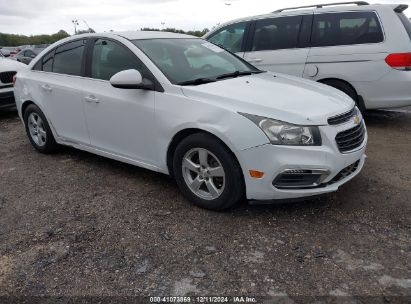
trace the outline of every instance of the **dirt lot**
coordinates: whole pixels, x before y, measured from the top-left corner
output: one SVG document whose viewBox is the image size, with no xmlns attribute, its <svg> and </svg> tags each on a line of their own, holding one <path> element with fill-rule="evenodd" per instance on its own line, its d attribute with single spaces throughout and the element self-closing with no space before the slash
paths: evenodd
<svg viewBox="0 0 411 304">
<path fill-rule="evenodd" d="M 223 295 L 284 296 L 282 303 L 290 303 L 299 296 L 339 295 L 354 296 L 411 296 L 411 108 L 407 112 L 375 112 L 368 115 L 366 120 L 369 130 L 368 160 L 362 173 L 336 193 L 302 203 L 262 206 L 249 205 L 245 202 L 222 214 L 201 210 L 189 204 L 180 194 L 174 182 L 166 176 L 69 148 L 51 156 L 42 155 L 34 151 L 27 140 L 20 122 L 14 112 L 0 112 L 0 295 L 117 296 L 150 295 Z"/>
</svg>

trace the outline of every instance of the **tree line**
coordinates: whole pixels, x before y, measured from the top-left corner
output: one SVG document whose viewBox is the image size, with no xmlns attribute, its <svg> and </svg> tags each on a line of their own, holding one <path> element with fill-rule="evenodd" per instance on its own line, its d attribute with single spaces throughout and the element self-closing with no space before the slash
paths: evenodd
<svg viewBox="0 0 411 304">
<path fill-rule="evenodd" d="M 54 34 L 50 35 L 33 35 L 29 36 L 12 34 L 0 33 L 0 46 L 4 47 L 9 46 L 31 45 L 46 44 L 50 44 L 67 37 L 70 36 L 66 31 L 62 30 Z"/>
<path fill-rule="evenodd" d="M 50 35 L 33 35 L 29 36 L 12 34 L 0 33 L 0 46 L 3 47 L 11 46 L 32 45 L 47 44 L 51 44 L 59 40 L 70 36 L 66 31 L 62 30 L 54 34 Z M 186 31 L 173 28 L 160 29 L 154 28 L 141 28 L 142 31 L 160 31 L 178 33 L 196 36 L 201 37 L 207 33 L 209 29 L 198 30 Z M 90 29 L 86 31 L 78 31 L 77 34 L 89 32 L 94 32 L 94 30 Z"/>
</svg>

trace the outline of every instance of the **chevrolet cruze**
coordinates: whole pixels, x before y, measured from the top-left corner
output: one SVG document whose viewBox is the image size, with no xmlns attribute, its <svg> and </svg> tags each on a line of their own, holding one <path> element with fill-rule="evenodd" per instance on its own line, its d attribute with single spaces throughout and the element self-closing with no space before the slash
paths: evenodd
<svg viewBox="0 0 411 304">
<path fill-rule="evenodd" d="M 170 175 L 174 178 L 185 197 L 200 207 L 216 210 L 227 208 L 244 198 L 251 200 L 274 200 L 306 197 L 334 191 L 358 174 L 364 165 L 367 134 L 361 114 L 351 98 L 337 90 L 311 81 L 259 70 L 242 59 L 219 47 L 202 39 L 184 35 L 158 32 L 126 32 L 80 35 L 62 40 L 50 46 L 34 59 L 27 70 L 20 71 L 14 79 L 16 103 L 30 142 L 41 153 L 51 153 L 60 145 L 66 145 L 131 164 Z"/>
</svg>

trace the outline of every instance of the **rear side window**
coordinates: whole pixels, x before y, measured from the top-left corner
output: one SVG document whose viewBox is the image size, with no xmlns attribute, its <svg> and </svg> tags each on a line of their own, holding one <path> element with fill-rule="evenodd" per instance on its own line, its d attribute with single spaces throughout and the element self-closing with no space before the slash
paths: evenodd
<svg viewBox="0 0 411 304">
<path fill-rule="evenodd" d="M 41 70 L 48 72 L 52 72 L 53 61 L 54 57 L 54 50 L 53 50 L 43 57 L 42 62 L 42 68 Z"/>
<path fill-rule="evenodd" d="M 85 40 L 72 41 L 74 42 L 67 43 L 57 48 L 54 55 L 54 59 L 52 71 L 55 73 L 70 75 L 81 76 L 81 70 L 83 57 L 83 53 L 85 48 Z M 44 68 L 44 62 L 43 65 Z"/>
<path fill-rule="evenodd" d="M 302 20 L 302 16 L 292 16 L 290 17 L 283 17 L 270 19 L 258 20 L 256 23 L 252 47 L 252 51 L 263 51 L 270 50 L 289 49 L 297 47 Z"/>
<path fill-rule="evenodd" d="M 314 18 L 312 40 L 312 46 L 316 47 L 361 44 L 378 43 L 383 41 L 384 37 L 381 25 L 376 13 L 372 12 L 347 12 L 345 13 L 316 14 Z"/>
<path fill-rule="evenodd" d="M 407 18 L 405 14 L 401 13 L 397 13 L 397 14 L 404 26 L 411 40 L 411 21 Z"/>
<path fill-rule="evenodd" d="M 240 52 L 243 43 L 245 30 L 247 23 L 243 22 L 244 23 L 239 23 L 227 26 L 221 29 L 216 33 L 212 36 L 206 39 L 213 43 L 219 45 L 228 50 L 234 53 Z"/>
<path fill-rule="evenodd" d="M 81 72 L 84 49 L 85 49 L 86 40 L 78 40 L 65 44 L 54 49 L 50 51 L 45 55 L 34 65 L 33 70 L 49 72 L 53 72 L 57 73 L 70 75 L 81 76 Z M 35 55 L 34 51 L 31 53 Z"/>
</svg>

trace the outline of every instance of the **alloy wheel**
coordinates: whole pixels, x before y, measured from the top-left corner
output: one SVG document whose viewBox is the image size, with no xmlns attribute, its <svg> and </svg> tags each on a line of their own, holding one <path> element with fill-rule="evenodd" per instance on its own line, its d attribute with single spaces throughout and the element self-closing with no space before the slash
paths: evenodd
<svg viewBox="0 0 411 304">
<path fill-rule="evenodd" d="M 28 124 L 30 135 L 33 141 L 40 147 L 44 146 L 46 143 L 47 135 L 43 120 L 42 119 L 37 113 L 33 112 L 32 114 L 31 112 L 28 118 Z"/>
<path fill-rule="evenodd" d="M 225 171 L 219 159 L 211 152 L 203 148 L 195 148 L 188 151 L 185 155 L 182 162 L 182 171 L 185 182 L 191 191 L 200 198 L 207 200 L 213 200 L 218 198 L 223 193 L 225 186 Z"/>
</svg>

